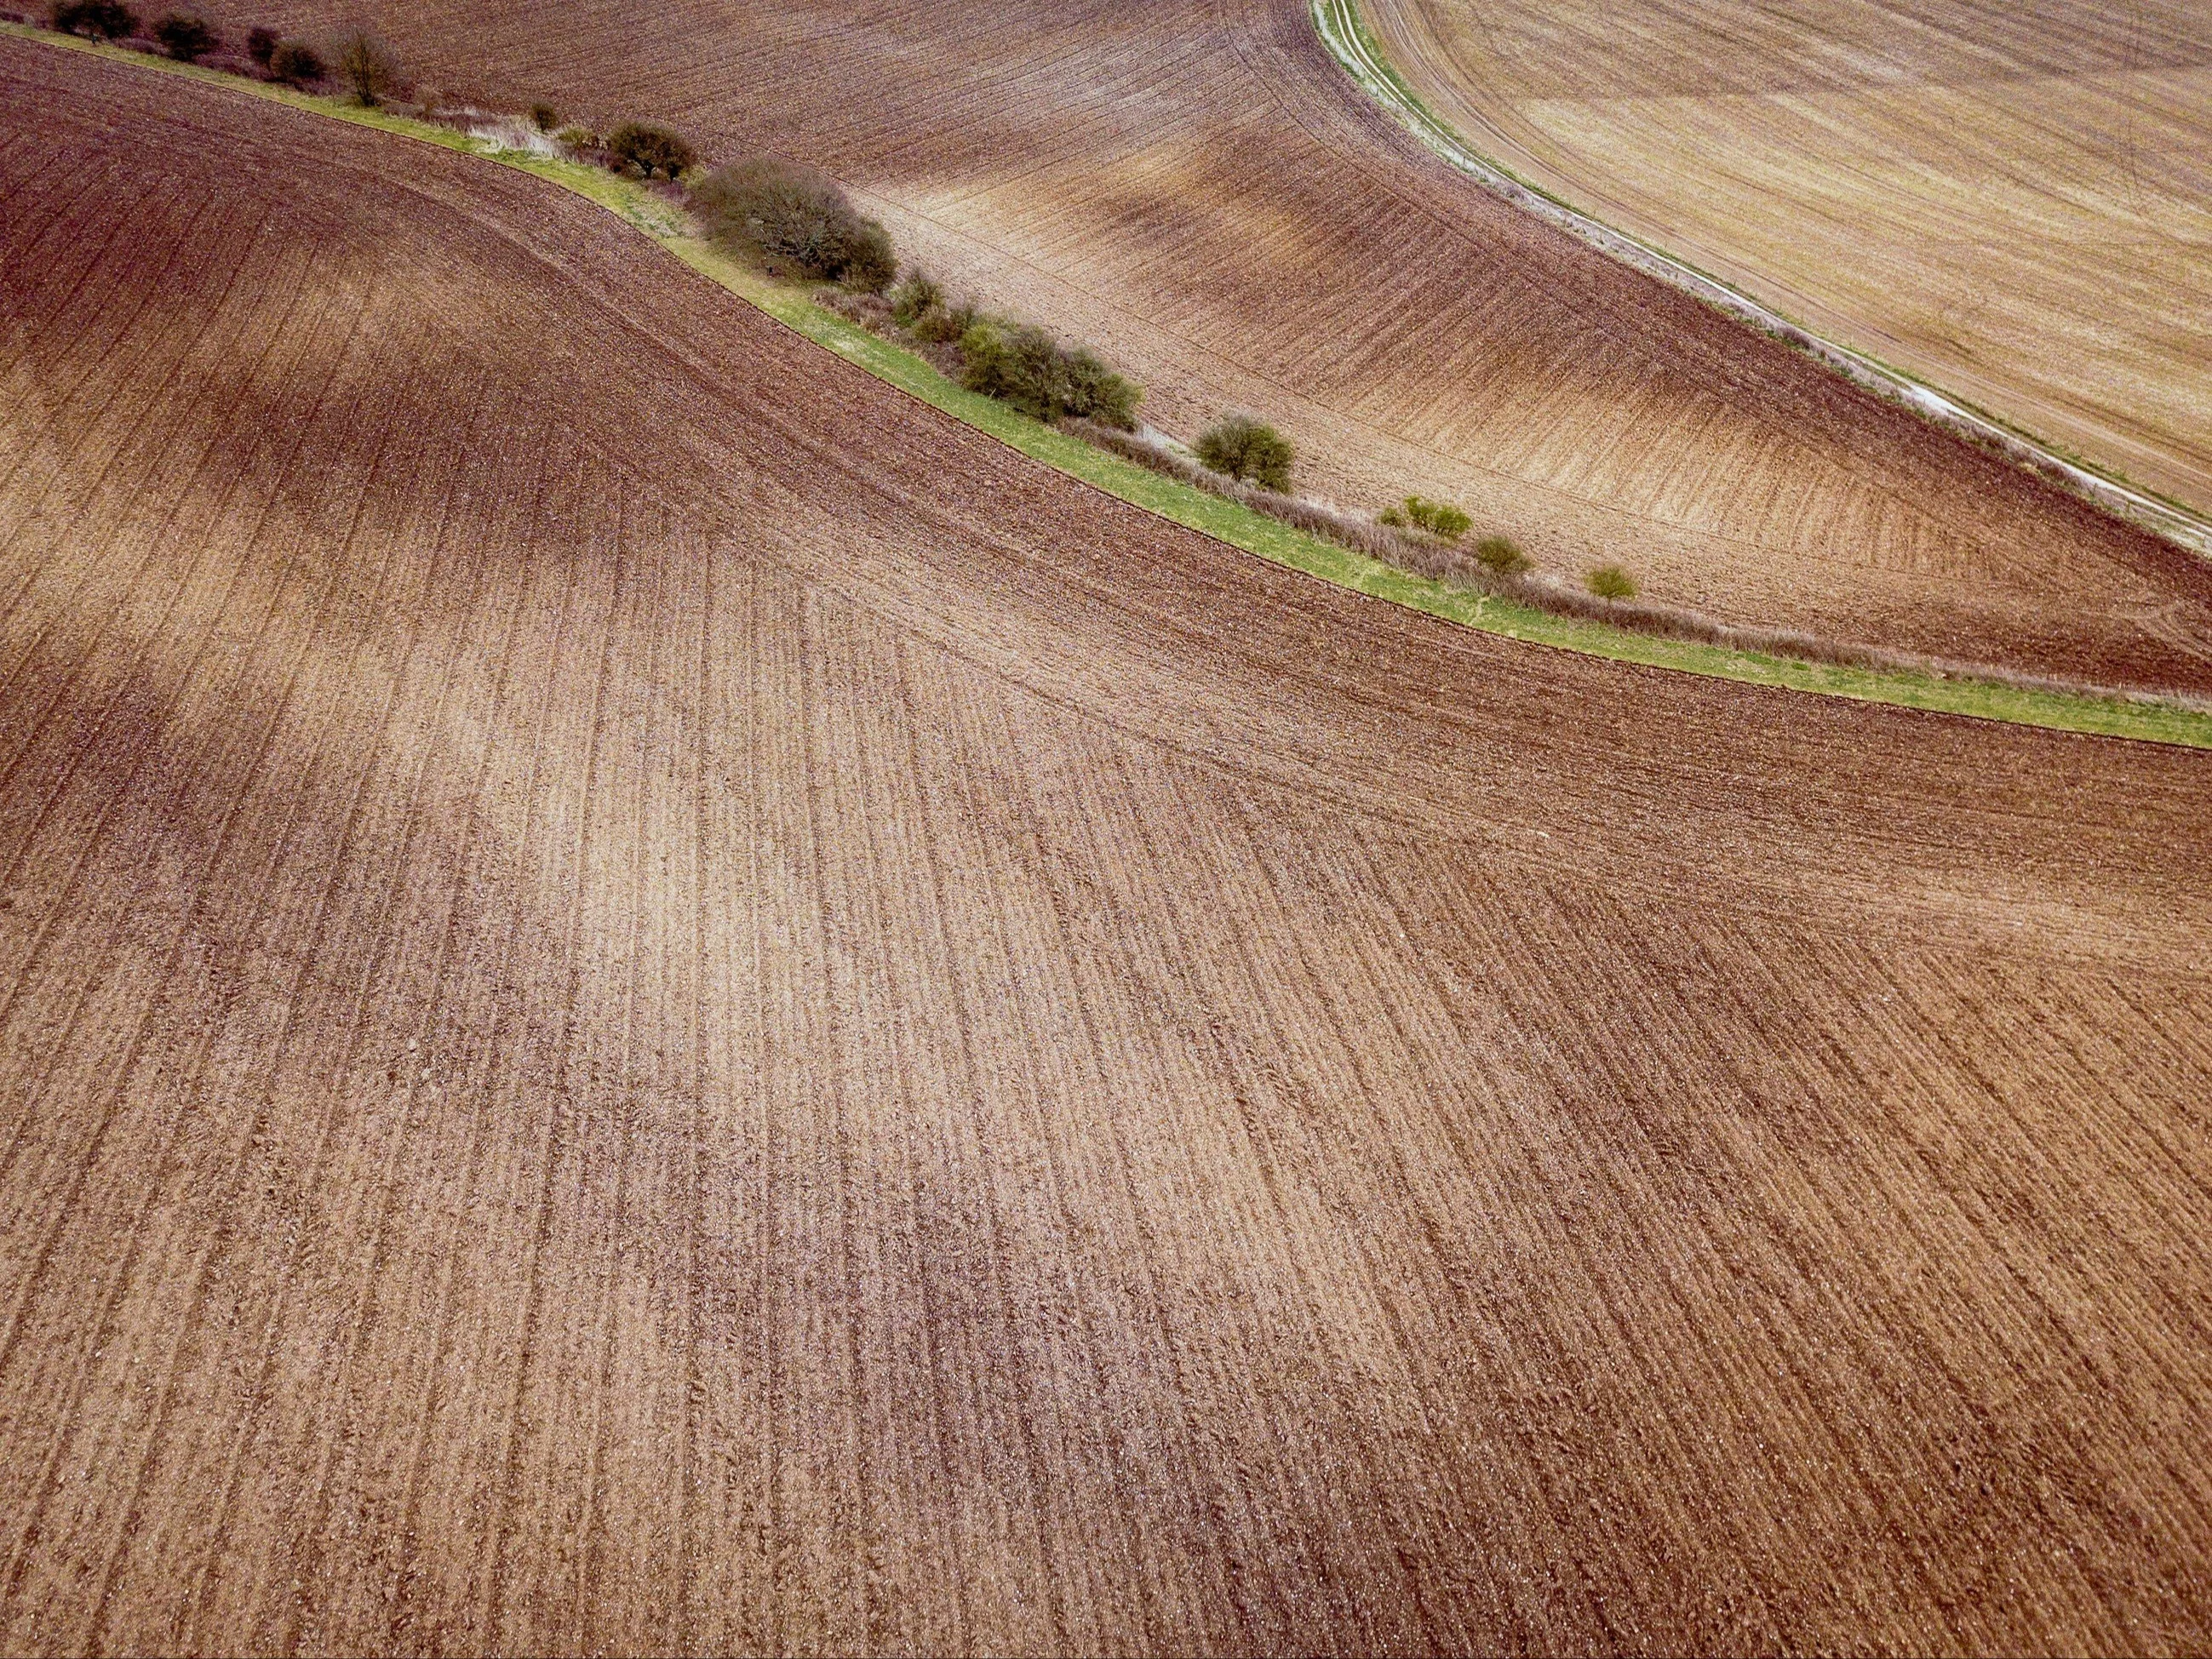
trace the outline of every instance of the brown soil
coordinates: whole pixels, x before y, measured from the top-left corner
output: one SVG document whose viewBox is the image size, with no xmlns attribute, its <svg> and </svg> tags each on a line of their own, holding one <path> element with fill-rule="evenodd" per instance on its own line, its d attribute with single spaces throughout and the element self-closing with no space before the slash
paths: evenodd
<svg viewBox="0 0 2212 1659">
<path fill-rule="evenodd" d="M 764 146 L 813 159 L 867 194 L 907 249 L 961 287 L 1093 343 L 1146 384 L 1150 419 L 1186 439 L 1229 406 L 1263 410 L 1304 447 L 1310 488 L 1373 507 L 1413 491 L 1452 500 L 1565 575 L 1622 562 L 1653 599 L 1744 622 L 2103 684 L 2212 690 L 2212 567 L 2100 519 L 2032 479 L 1846 387 L 1808 362 L 1541 225 L 1452 172 L 1378 112 L 1326 54 L 1299 0 L 1074 0 L 1046 7 L 994 0 L 917 0 L 855 12 L 841 0 L 669 7 L 642 26 L 635 8 L 600 0 L 381 0 L 368 8 L 426 80 L 520 108 L 540 95 L 601 125 L 638 114 L 675 119 L 720 155 Z M 364 9 L 353 0 L 227 6 L 226 19 L 324 28 Z"/>
<path fill-rule="evenodd" d="M 2212 1641 L 2212 1011 L 2205 757 L 1626 670 L 1455 629 L 1267 567 L 1042 471 L 784 333 L 586 204 L 519 174 L 216 92 L 0 40 L 0 1644 L 12 1650 L 2201 1650 Z"/>
</svg>

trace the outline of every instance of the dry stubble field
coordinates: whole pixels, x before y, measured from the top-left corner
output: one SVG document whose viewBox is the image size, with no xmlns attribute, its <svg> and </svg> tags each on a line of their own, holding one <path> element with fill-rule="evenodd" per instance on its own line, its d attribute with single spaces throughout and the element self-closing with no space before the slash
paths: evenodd
<svg viewBox="0 0 2212 1659">
<path fill-rule="evenodd" d="M 2204 757 L 1632 671 L 1457 630 L 1262 565 L 1045 472 L 783 333 L 589 206 L 514 173 L 206 89 L 0 40 L 0 1644 L 12 1650 L 2202 1649 L 2212 1637 L 2212 1145 Z"/>
<path fill-rule="evenodd" d="M 2191 0 L 1938 0 L 1906 8 L 1873 0 L 1765 6 L 1736 0 L 1366 0 L 1365 16 L 1429 105 L 1493 155 L 1611 222 L 1681 253 L 1832 335 L 1875 352 L 2200 510 L 2212 509 L 2212 9 Z"/>
<path fill-rule="evenodd" d="M 326 29 L 358 15 L 377 20 L 426 82 L 518 109 L 540 95 L 602 125 L 637 114 L 677 120 L 723 156 L 761 145 L 813 160 L 871 197 L 902 245 L 960 286 L 1096 344 L 1146 383 L 1151 419 L 1187 438 L 1229 405 L 1265 411 L 1305 447 L 1310 486 L 1349 502 L 1377 507 L 1413 490 L 1455 500 L 1570 576 L 1606 559 L 1625 562 L 1656 597 L 1741 620 L 2127 686 L 2212 690 L 2212 570 L 1867 399 L 1801 359 L 1541 225 L 1451 171 L 1374 108 L 1317 41 L 1303 0 L 1075 0 L 1045 7 L 996 0 L 670 5 L 641 27 L 635 8 L 599 0 L 376 0 L 367 7 L 317 0 L 221 1 L 226 21 Z"/>
</svg>

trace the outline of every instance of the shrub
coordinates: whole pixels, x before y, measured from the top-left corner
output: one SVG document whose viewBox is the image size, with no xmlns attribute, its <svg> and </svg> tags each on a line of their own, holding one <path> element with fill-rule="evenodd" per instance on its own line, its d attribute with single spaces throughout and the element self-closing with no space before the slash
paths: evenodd
<svg viewBox="0 0 2212 1659">
<path fill-rule="evenodd" d="M 340 43 L 337 71 L 359 106 L 375 108 L 400 88 L 404 75 L 397 54 L 379 38 L 363 30 L 355 30 Z"/>
<path fill-rule="evenodd" d="M 1066 381 L 1066 414 L 1128 432 L 1136 429 L 1135 410 L 1143 395 L 1141 388 L 1114 371 L 1087 349 L 1079 348 L 1062 353 L 1059 363 Z"/>
<path fill-rule="evenodd" d="M 691 198 L 714 239 L 767 258 L 786 258 L 811 276 L 836 280 L 861 291 L 881 293 L 896 274 L 896 259 L 890 237 L 881 225 L 860 215 L 834 181 L 811 168 L 763 156 L 714 171 L 693 189 Z"/>
<path fill-rule="evenodd" d="M 318 52 L 304 42 L 285 40 L 276 46 L 269 60 L 268 68 L 277 79 L 295 86 L 304 87 L 323 79 L 327 70 Z"/>
<path fill-rule="evenodd" d="M 1623 568 L 1617 564 L 1607 564 L 1595 568 L 1588 574 L 1584 581 L 1589 592 L 1599 598 L 1611 601 L 1633 598 L 1638 591 L 1638 584 Z"/>
<path fill-rule="evenodd" d="M 661 173 L 673 180 L 696 164 L 697 155 L 692 146 L 680 136 L 668 129 L 646 123 L 625 122 L 609 135 L 606 146 L 609 155 L 617 163 L 634 168 L 648 179 Z"/>
<path fill-rule="evenodd" d="M 1074 416 L 1125 430 L 1134 428 L 1134 409 L 1141 392 L 1085 349 L 1064 349 L 1041 328 L 1010 325 L 988 318 L 974 322 L 961 337 L 963 386 L 1000 399 L 1042 421 Z"/>
<path fill-rule="evenodd" d="M 529 112 L 530 119 L 540 132 L 551 134 L 561 125 L 557 110 L 550 104 L 541 101 L 532 105 Z"/>
<path fill-rule="evenodd" d="M 562 129 L 556 136 L 559 143 L 575 149 L 595 150 L 603 148 L 605 142 L 599 134 L 586 127 L 580 125 L 572 125 Z"/>
<path fill-rule="evenodd" d="M 248 54 L 254 62 L 265 69 L 270 65 L 274 53 L 281 42 L 276 31 L 264 27 L 254 27 L 249 30 L 247 43 Z"/>
<path fill-rule="evenodd" d="M 954 342 L 960 340 L 978 320 L 978 311 L 972 303 L 963 302 L 955 306 L 939 306 L 921 314 L 910 327 L 918 338 L 929 343 Z"/>
<path fill-rule="evenodd" d="M 910 327 L 927 314 L 942 307 L 943 294 L 940 285 L 918 268 L 909 268 L 903 278 L 889 293 L 893 319 L 902 325 Z"/>
<path fill-rule="evenodd" d="M 128 37 L 137 30 L 137 17 L 131 9 L 118 0 L 58 0 L 51 13 L 52 25 L 58 31 L 110 40 Z"/>
<path fill-rule="evenodd" d="M 1194 448 L 1199 460 L 1210 470 L 1279 491 L 1287 491 L 1294 452 L 1291 444 L 1275 428 L 1249 416 L 1226 416 L 1202 434 Z"/>
<path fill-rule="evenodd" d="M 179 62 L 193 62 L 212 51 L 217 43 L 214 30 L 201 18 L 190 13 L 169 12 L 155 23 L 151 33 L 167 56 Z"/>
<path fill-rule="evenodd" d="M 1456 540 L 1471 526 L 1471 520 L 1464 512 L 1446 503 L 1428 501 L 1417 495 L 1408 495 L 1393 517 L 1386 517 L 1385 522 L 1407 524 L 1447 540 Z"/>
<path fill-rule="evenodd" d="M 1499 575 L 1515 574 L 1528 569 L 1532 562 L 1510 538 L 1503 536 L 1490 536 L 1483 538 L 1476 544 L 1475 556 L 1479 562 L 1488 569 Z"/>
</svg>

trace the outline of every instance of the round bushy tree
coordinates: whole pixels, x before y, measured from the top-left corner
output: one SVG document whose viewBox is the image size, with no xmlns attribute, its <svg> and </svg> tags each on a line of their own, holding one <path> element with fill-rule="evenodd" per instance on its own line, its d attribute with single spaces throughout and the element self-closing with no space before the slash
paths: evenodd
<svg viewBox="0 0 2212 1659">
<path fill-rule="evenodd" d="M 607 137 L 607 152 L 615 162 L 632 167 L 648 179 L 660 173 L 674 179 L 696 164 L 696 153 L 688 141 L 669 129 L 646 123 L 627 122 L 616 128 Z"/>
<path fill-rule="evenodd" d="M 1287 491 L 1294 453 L 1291 444 L 1273 427 L 1248 416 L 1237 415 L 1222 419 L 1200 436 L 1194 450 L 1200 462 L 1211 470 L 1277 491 Z"/>
<path fill-rule="evenodd" d="M 1635 597 L 1639 589 L 1637 581 L 1619 564 L 1607 564 L 1593 568 L 1586 578 L 1586 587 L 1593 595 L 1609 601 L 1625 600 Z"/>
<path fill-rule="evenodd" d="M 327 72 L 323 59 L 311 46 L 301 41 L 285 40 L 275 46 L 267 67 L 277 79 L 297 87 L 307 87 L 322 80 Z"/>
<path fill-rule="evenodd" d="M 773 157 L 757 157 L 712 171 L 692 189 L 690 201 L 714 240 L 768 260 L 785 259 L 809 276 L 836 280 L 863 291 L 882 292 L 897 272 L 890 239 L 881 225 L 860 215 L 834 181 L 813 169 Z"/>
<path fill-rule="evenodd" d="M 1524 552 L 1509 538 L 1493 535 L 1482 538 L 1476 546 L 1475 554 L 1479 562 L 1488 569 L 1499 575 L 1510 575 L 1518 574 L 1530 568 L 1531 562 Z"/>
<path fill-rule="evenodd" d="M 194 62 L 213 50 L 217 43 L 214 30 L 201 18 L 191 13 L 172 11 L 159 19 L 151 33 L 167 56 L 179 62 Z"/>
<path fill-rule="evenodd" d="M 136 31 L 137 19 L 130 8 L 118 0 L 59 0 L 51 13 L 52 26 L 58 31 L 99 39 L 113 40 L 126 38 Z"/>
</svg>

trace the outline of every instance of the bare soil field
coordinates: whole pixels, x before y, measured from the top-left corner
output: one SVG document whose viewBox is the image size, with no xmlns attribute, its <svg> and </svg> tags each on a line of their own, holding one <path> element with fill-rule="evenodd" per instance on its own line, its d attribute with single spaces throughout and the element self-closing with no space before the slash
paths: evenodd
<svg viewBox="0 0 2212 1659">
<path fill-rule="evenodd" d="M 1722 0 L 1550 0 L 1534 6 L 1482 0 L 1373 0 L 1365 15 L 1397 66 L 1437 112 L 1511 167 L 1620 226 L 1666 246 L 1836 337 L 1905 367 L 2201 511 L 2212 505 L 2212 11 L 2190 0 L 1942 0 L 1903 9 L 1879 0 L 1826 0 L 1779 8 Z"/>
<path fill-rule="evenodd" d="M 1300 0 L 1171 0 L 1139 8 L 1097 0 L 1049 6 L 929 0 L 863 9 L 822 0 L 775 6 L 673 5 L 641 27 L 634 8 L 594 0 L 379 0 L 368 7 L 289 0 L 222 9 L 230 26 L 268 19 L 310 30 L 367 14 L 448 99 L 482 95 L 519 108 L 541 95 L 600 125 L 637 114 L 676 120 L 720 155 L 762 146 L 817 161 L 867 196 L 907 249 L 959 286 L 1094 343 L 1147 385 L 1149 417 L 1186 439 L 1229 406 L 1276 418 L 1309 454 L 1308 484 L 1337 500 L 1375 507 L 1412 491 L 1452 499 L 1562 573 L 1619 561 L 1657 599 L 1742 621 L 2117 685 L 2203 690 L 2212 685 L 2212 571 L 1847 388 L 1817 368 L 1541 225 L 1455 173 L 1382 115 L 1327 55 Z"/>
<path fill-rule="evenodd" d="M 790 336 L 580 200 L 515 173 L 178 82 L 0 40 L 0 1645 L 12 1651 L 2202 1650 L 2212 1638 L 2211 769 L 2199 753 L 1887 710 L 1607 665 L 1456 629 L 1266 566 L 1043 471 Z"/>
</svg>

